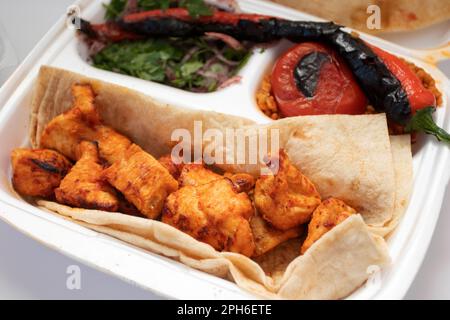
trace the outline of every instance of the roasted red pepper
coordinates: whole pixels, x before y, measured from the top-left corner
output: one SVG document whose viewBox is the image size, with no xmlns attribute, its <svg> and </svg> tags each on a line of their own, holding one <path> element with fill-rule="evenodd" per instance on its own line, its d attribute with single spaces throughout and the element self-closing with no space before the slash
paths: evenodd
<svg viewBox="0 0 450 320">
<path fill-rule="evenodd" d="M 432 92 L 424 87 L 422 81 L 417 75 L 408 65 L 405 61 L 375 46 L 369 45 L 371 48 L 384 63 L 387 67 L 397 78 L 401 83 L 404 90 L 406 91 L 413 115 L 416 111 L 427 107 L 436 105 L 436 98 Z"/>
<path fill-rule="evenodd" d="M 183 8 L 172 8 L 165 10 L 152 10 L 129 14 L 123 17 L 123 22 L 128 23 L 134 23 L 156 18 L 171 18 L 186 21 L 192 21 L 194 20 L 198 23 L 218 23 L 228 25 L 234 25 L 238 24 L 240 20 L 245 20 L 255 22 L 265 19 L 269 19 L 272 17 L 255 14 L 237 14 L 223 11 L 215 10 L 211 16 L 202 16 L 197 19 L 195 19 L 190 15 L 188 10 Z"/>
<path fill-rule="evenodd" d="M 83 33 L 91 38 L 107 42 L 118 42 L 126 40 L 138 40 L 143 38 L 143 36 L 132 32 L 128 32 L 116 24 L 109 22 L 102 24 L 91 24 L 84 20 L 80 19 L 80 29 Z"/>
<path fill-rule="evenodd" d="M 287 116 L 329 114 L 361 114 L 365 112 L 367 104 L 367 99 L 354 78 L 350 70 L 342 59 L 329 47 L 319 43 L 305 42 L 290 49 L 279 58 L 272 72 L 271 81 L 273 92 L 282 115 Z"/>
</svg>

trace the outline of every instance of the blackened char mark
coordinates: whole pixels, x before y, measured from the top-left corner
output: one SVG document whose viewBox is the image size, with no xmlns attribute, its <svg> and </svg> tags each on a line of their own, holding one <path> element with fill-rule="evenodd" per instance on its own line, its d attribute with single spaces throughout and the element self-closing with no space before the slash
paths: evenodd
<svg viewBox="0 0 450 320">
<path fill-rule="evenodd" d="M 31 159 L 32 162 L 37 166 L 42 169 L 51 173 L 57 174 L 61 174 L 62 173 L 60 169 L 57 167 L 47 162 L 42 161 L 37 159 Z"/>
<path fill-rule="evenodd" d="M 326 62 L 331 62 L 331 57 L 327 53 L 314 51 L 308 54 L 301 58 L 293 72 L 297 88 L 302 92 L 305 97 L 311 98 L 315 95 L 316 89 L 319 79 L 320 74 L 323 66 Z"/>
<path fill-rule="evenodd" d="M 278 39 L 284 38 L 290 40 L 294 42 L 298 42 L 308 40 L 313 40 L 317 41 L 324 40 L 326 36 L 333 34 L 340 29 L 340 26 L 332 22 L 322 22 L 300 21 L 277 20 L 276 30 L 276 34 Z"/>
<path fill-rule="evenodd" d="M 270 42 L 279 39 L 276 33 L 277 27 L 277 19 L 265 19 L 258 22 L 248 20 L 244 20 L 240 19 L 238 23 L 236 29 L 236 38 L 242 40 L 247 40 L 257 42 Z"/>
<path fill-rule="evenodd" d="M 90 22 L 87 21 L 83 19 L 79 19 L 75 17 L 74 17 L 71 22 L 75 25 L 78 21 L 79 25 L 79 31 L 81 32 L 87 36 L 93 38 L 97 38 L 98 36 L 96 32 L 93 29 Z"/>
<path fill-rule="evenodd" d="M 153 19 L 147 19 L 141 22 L 129 23 L 119 22 L 119 26 L 120 26 L 125 30 L 130 32 L 134 32 L 141 35 L 153 36 L 157 36 L 184 37 L 196 36 L 197 31 L 195 25 L 189 22 L 175 19 L 171 18 L 157 18 Z"/>
</svg>

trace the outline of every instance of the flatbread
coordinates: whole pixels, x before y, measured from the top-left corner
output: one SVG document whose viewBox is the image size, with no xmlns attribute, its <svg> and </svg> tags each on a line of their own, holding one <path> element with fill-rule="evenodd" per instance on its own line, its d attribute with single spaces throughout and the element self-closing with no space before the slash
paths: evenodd
<svg viewBox="0 0 450 320">
<path fill-rule="evenodd" d="M 370 227 L 370 230 L 374 233 L 384 237 L 390 234 L 398 225 L 409 204 L 409 199 L 412 191 L 413 175 L 411 145 L 411 139 L 410 135 L 402 135 L 400 136 L 392 136 L 390 137 L 393 159 L 395 176 L 396 194 L 392 219 L 390 220 L 384 225 L 380 227 Z"/>
<path fill-rule="evenodd" d="M 386 245 L 376 237 L 372 236 L 360 215 L 351 216 L 322 237 L 303 255 L 296 258 L 289 264 L 281 277 L 275 278 L 268 276 L 256 262 L 242 255 L 228 252 L 218 252 L 207 244 L 200 242 L 172 227 L 159 221 L 129 216 L 118 213 L 109 213 L 100 211 L 72 208 L 52 202 L 40 200 L 37 205 L 70 218 L 84 226 L 142 248 L 177 260 L 189 266 L 220 277 L 226 277 L 235 282 L 240 287 L 262 298 L 305 299 L 336 299 L 344 297 L 364 283 L 368 276 L 367 269 L 371 265 L 385 266 L 389 261 Z"/>
<path fill-rule="evenodd" d="M 409 187 L 401 188 L 401 195 L 397 196 L 398 184 L 409 186 L 411 176 L 407 173 L 396 173 L 403 168 L 398 164 L 404 159 L 407 167 L 411 163 L 407 158 L 412 156 L 405 143 L 406 137 L 401 139 L 402 148 L 391 147 L 384 114 L 355 116 L 337 115 L 298 117 L 280 120 L 266 125 L 258 125 L 247 119 L 212 112 L 192 110 L 161 104 L 144 95 L 125 88 L 55 68 L 42 66 L 33 97 L 30 127 L 30 137 L 33 147 L 38 147 L 41 133 L 46 124 L 54 117 L 70 108 L 72 101 L 70 90 L 73 83 L 91 83 L 97 95 L 96 105 L 106 124 L 125 134 L 151 154 L 159 156 L 169 152 L 172 146 L 171 134 L 174 129 L 183 128 L 193 133 L 193 121 L 203 120 L 203 131 L 212 128 L 223 131 L 227 128 L 240 128 L 244 134 L 258 136 L 263 129 L 277 129 L 279 135 L 280 147 L 285 148 L 293 163 L 314 182 L 323 197 L 336 196 L 358 209 L 360 214 L 352 216 L 323 236 L 303 255 L 295 258 L 295 240 L 286 244 L 286 250 L 280 255 L 276 250 L 254 261 L 240 254 L 216 251 L 211 247 L 166 224 L 153 220 L 100 211 L 72 208 L 48 201 L 39 201 L 39 206 L 60 214 L 80 224 L 150 251 L 170 257 L 197 269 L 232 280 L 240 287 L 258 296 L 267 298 L 310 299 L 335 299 L 344 297 L 360 286 L 368 277 L 367 268 L 373 265 L 382 266 L 389 262 L 385 241 L 372 229 L 383 228 L 403 213 L 405 206 L 395 207 L 396 199 L 409 198 Z M 222 165 L 225 170 L 237 172 L 247 172 L 257 175 L 261 173 L 261 165 Z"/>
<path fill-rule="evenodd" d="M 272 1 L 325 19 L 334 21 L 340 24 L 363 31 L 373 33 L 390 32 L 407 31 L 419 29 L 450 19 L 450 2 L 447 0 L 374 0 L 350 0 L 346 1 L 344 6 L 342 0 L 270 0 Z M 367 29 L 367 20 L 371 14 L 366 12 L 369 5 L 376 5 L 380 8 L 381 18 L 381 29 Z"/>
</svg>

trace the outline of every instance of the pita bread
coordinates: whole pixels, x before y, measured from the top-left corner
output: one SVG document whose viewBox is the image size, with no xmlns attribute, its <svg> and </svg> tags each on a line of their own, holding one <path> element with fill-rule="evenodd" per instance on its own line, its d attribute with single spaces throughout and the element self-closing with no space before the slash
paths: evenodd
<svg viewBox="0 0 450 320">
<path fill-rule="evenodd" d="M 370 230 L 374 233 L 384 237 L 388 235 L 396 228 L 407 208 L 412 190 L 413 175 L 412 166 L 411 143 L 411 139 L 409 135 L 404 135 L 400 136 L 390 136 L 392 150 L 395 176 L 396 194 L 392 219 L 387 222 L 384 226 L 378 227 L 370 227 Z"/>
<path fill-rule="evenodd" d="M 47 123 L 54 117 L 70 108 L 72 100 L 69 87 L 76 82 L 91 83 L 97 94 L 96 104 L 106 124 L 125 134 L 155 156 L 160 156 L 170 151 L 172 144 L 170 139 L 172 130 L 183 127 L 192 133 L 194 120 L 203 120 L 203 130 L 214 128 L 222 131 L 228 128 L 239 128 L 248 135 L 259 135 L 260 129 L 279 129 L 280 147 L 285 148 L 293 163 L 303 171 L 316 184 L 323 197 L 334 196 L 342 198 L 362 213 L 352 216 L 323 236 L 303 256 L 298 256 L 299 240 L 292 240 L 253 261 L 240 254 L 216 251 L 210 246 L 194 239 L 179 230 L 158 221 L 112 213 L 74 208 L 47 201 L 39 201 L 37 205 L 70 218 L 79 224 L 150 251 L 170 257 L 194 268 L 234 281 L 240 287 L 262 298 L 313 299 L 335 299 L 345 297 L 361 285 L 368 277 L 367 268 L 372 265 L 382 266 L 389 262 L 385 241 L 371 229 L 383 228 L 403 213 L 405 206 L 395 207 L 396 200 L 409 197 L 411 152 L 405 136 L 391 146 L 385 116 L 381 114 L 354 116 L 336 115 L 301 117 L 279 120 L 266 125 L 258 125 L 247 119 L 206 111 L 198 111 L 161 104 L 146 96 L 128 89 L 59 69 L 42 66 L 33 97 L 30 127 L 30 139 L 34 147 L 38 147 L 40 134 Z M 223 169 L 238 172 L 247 172 L 258 175 L 261 169 L 259 165 L 222 165 Z M 402 170 L 401 159 L 405 160 L 406 169 L 400 173 L 396 171 Z M 405 186 L 397 197 L 398 183 Z"/>
<path fill-rule="evenodd" d="M 366 0 L 353 0 L 345 1 L 345 6 L 341 0 L 270 0 L 272 1 L 325 19 L 334 21 L 340 24 L 366 32 L 376 33 L 385 32 L 393 32 L 414 30 L 425 27 L 450 19 L 450 2 L 446 0 Z M 367 9 L 369 5 L 376 5 L 380 7 L 381 19 L 381 30 L 367 29 L 367 20 L 372 13 L 367 13 Z"/>
<path fill-rule="evenodd" d="M 226 277 L 236 282 L 238 286 L 262 298 L 307 299 L 336 299 L 344 297 L 361 285 L 368 278 L 367 268 L 372 265 L 384 266 L 389 260 L 384 241 L 380 241 L 369 232 L 360 215 L 351 216 L 322 237 L 303 255 L 290 262 L 283 275 L 275 279 L 267 275 L 257 263 L 243 255 L 227 252 L 218 252 L 211 247 L 166 224 L 159 221 L 129 216 L 118 213 L 109 213 L 93 210 L 72 208 L 52 202 L 40 200 L 37 205 L 70 218 L 84 226 L 142 248 L 177 260 L 192 267 L 220 277 Z"/>
</svg>

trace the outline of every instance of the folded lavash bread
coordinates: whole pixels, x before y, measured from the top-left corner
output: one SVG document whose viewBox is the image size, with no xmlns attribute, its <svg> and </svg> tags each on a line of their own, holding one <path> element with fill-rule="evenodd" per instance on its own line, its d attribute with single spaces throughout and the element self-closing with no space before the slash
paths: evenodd
<svg viewBox="0 0 450 320">
<path fill-rule="evenodd" d="M 66 217 L 89 228 L 156 253 L 170 257 L 194 268 L 234 281 L 240 287 L 260 297 L 296 299 L 335 299 L 345 297 L 363 284 L 369 275 L 367 270 L 371 265 L 384 266 L 389 260 L 385 242 L 382 237 L 394 229 L 406 207 L 410 193 L 412 177 L 412 161 L 409 136 L 389 138 L 385 116 L 381 114 L 354 116 L 338 115 L 289 118 L 262 125 L 254 124 L 251 120 L 212 112 L 187 109 L 159 103 L 144 95 L 126 88 L 89 78 L 64 70 L 43 66 L 40 72 L 33 97 L 30 124 L 30 139 L 33 147 L 39 147 L 40 136 L 46 124 L 54 117 L 70 108 L 72 103 L 71 87 L 73 83 L 90 83 L 97 95 L 95 103 L 105 123 L 122 133 L 156 157 L 169 153 L 173 145 L 171 134 L 175 129 L 184 128 L 193 133 L 193 121 L 202 121 L 204 131 L 211 128 L 223 131 L 228 128 L 238 128 L 257 134 L 259 128 L 275 128 L 279 130 L 280 147 L 285 148 L 293 163 L 308 177 L 313 181 L 324 199 L 333 196 L 343 200 L 357 209 L 360 214 L 349 217 L 322 237 L 303 255 L 299 257 L 299 243 L 297 239 L 289 241 L 254 261 L 242 255 L 228 252 L 218 252 L 211 247 L 170 226 L 159 221 L 106 212 L 73 208 L 47 201 L 39 201 L 38 205 Z M 258 168 L 253 165 L 222 165 L 225 170 L 258 174 Z"/>
</svg>

